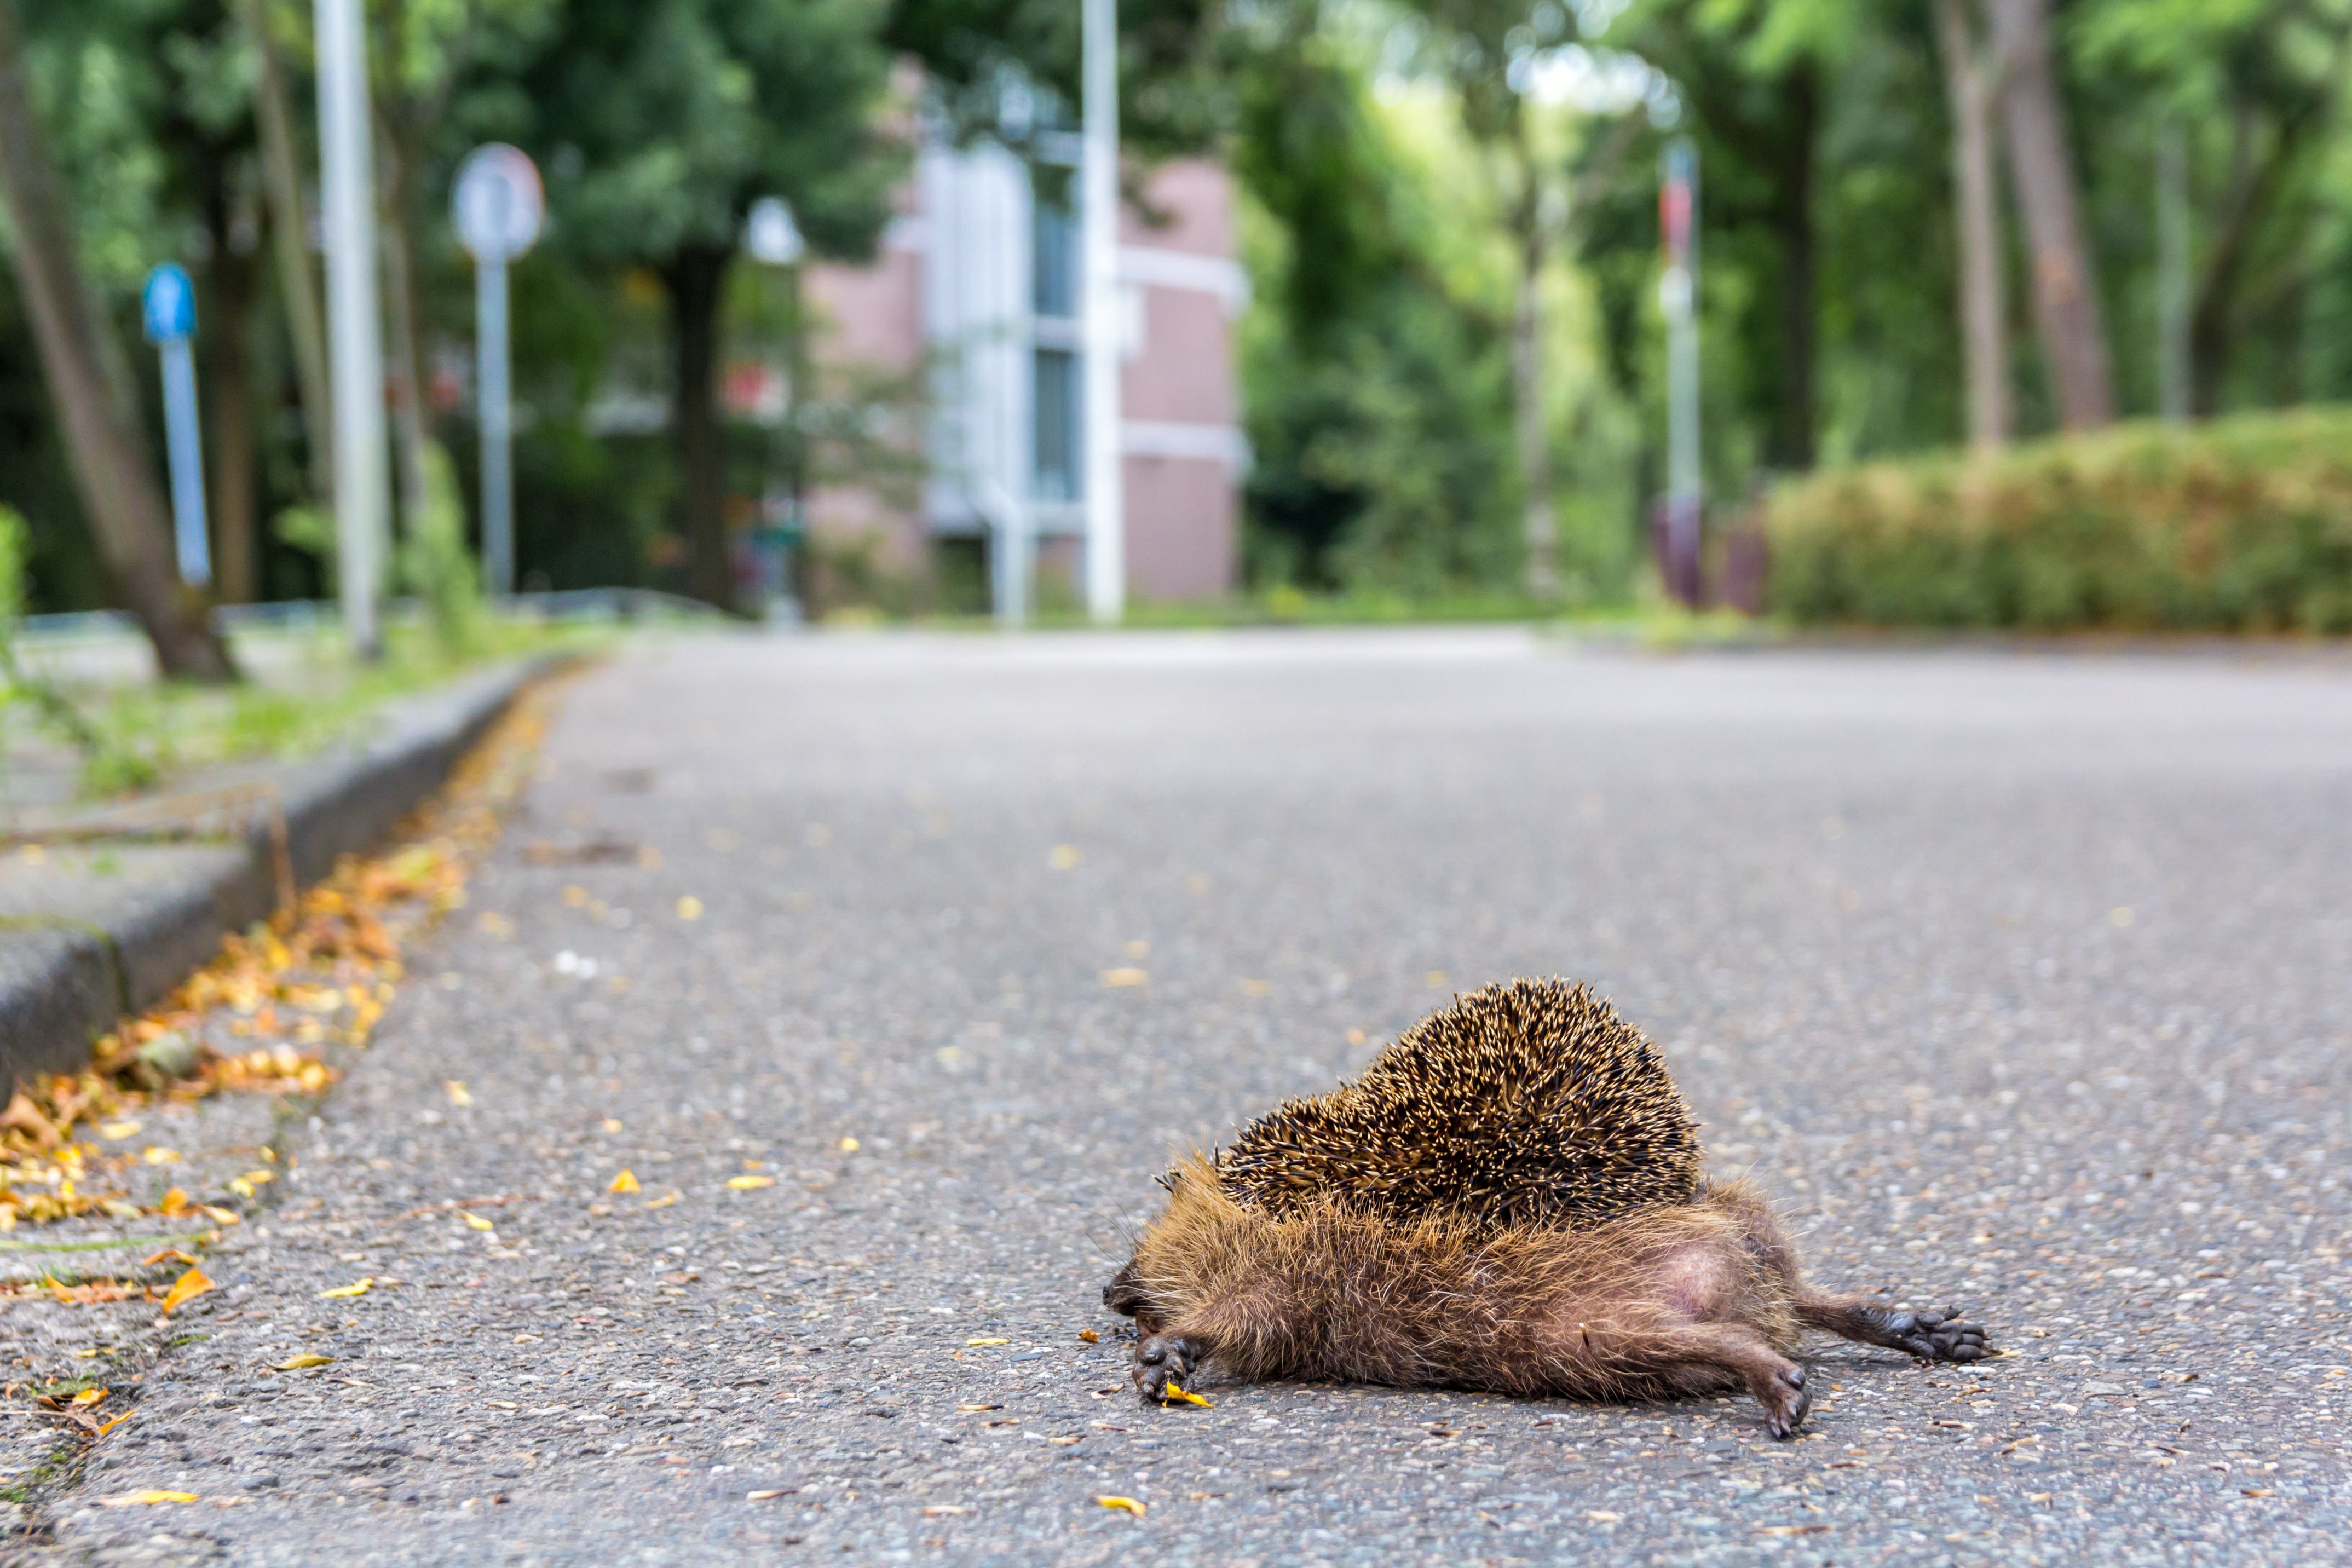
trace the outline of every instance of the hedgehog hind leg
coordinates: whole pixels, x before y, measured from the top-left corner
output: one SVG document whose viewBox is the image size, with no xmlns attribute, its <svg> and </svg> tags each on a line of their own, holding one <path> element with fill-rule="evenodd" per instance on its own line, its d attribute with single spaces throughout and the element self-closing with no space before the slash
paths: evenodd
<svg viewBox="0 0 2352 1568">
<path fill-rule="evenodd" d="M 1648 1342 L 1624 1347 L 1633 1358 L 1659 1364 L 1664 1381 L 1686 1385 L 1693 1393 L 1722 1388 L 1729 1381 L 1745 1386 L 1764 1408 L 1768 1432 L 1777 1439 L 1792 1438 L 1809 1413 L 1811 1397 L 1806 1369 L 1780 1353 L 1762 1329 L 1750 1323 L 1726 1321 L 1682 1325 L 1654 1331 Z"/>
<path fill-rule="evenodd" d="M 1983 1327 L 1962 1320 L 1957 1306 L 1936 1310 L 1898 1310 L 1881 1306 L 1860 1296 L 1805 1290 L 1801 1291 L 1795 1301 L 1799 1318 L 1806 1326 L 1860 1342 L 1902 1351 L 1927 1361 L 1966 1363 L 1985 1360 L 1990 1354 Z"/>
</svg>

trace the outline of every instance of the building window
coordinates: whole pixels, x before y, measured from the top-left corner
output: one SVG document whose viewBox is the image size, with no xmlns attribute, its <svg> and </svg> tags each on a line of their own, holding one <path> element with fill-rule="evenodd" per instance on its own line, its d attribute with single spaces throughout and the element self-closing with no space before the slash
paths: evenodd
<svg viewBox="0 0 2352 1568">
<path fill-rule="evenodd" d="M 1034 351 L 1034 500 L 1044 502 L 1069 502 L 1080 498 L 1079 393 L 1076 354 L 1066 350 L 1041 348 Z"/>
<path fill-rule="evenodd" d="M 1040 197 L 1034 205 L 1034 249 L 1033 311 L 1041 318 L 1066 320 L 1076 317 L 1077 296 L 1077 226 L 1068 205 Z"/>
</svg>

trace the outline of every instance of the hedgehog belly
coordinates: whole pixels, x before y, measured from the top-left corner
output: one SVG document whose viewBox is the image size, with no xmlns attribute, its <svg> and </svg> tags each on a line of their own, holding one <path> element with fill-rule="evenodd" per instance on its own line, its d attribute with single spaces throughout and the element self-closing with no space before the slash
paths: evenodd
<svg viewBox="0 0 2352 1568">
<path fill-rule="evenodd" d="M 1359 1079 L 1326 1095 L 1288 1100 L 1252 1123 L 1215 1161 L 1223 1185 L 1238 1202 L 1291 1216 L 1325 1199 L 1397 1225 L 1440 1217 L 1486 1229 L 1534 1226 L 1587 1227 L 1647 1206 L 1689 1203 L 1704 1176 L 1696 1125 L 1654 1045 L 1585 984 L 1517 979 L 1469 994 L 1416 1024 L 1380 1054 Z"/>
</svg>

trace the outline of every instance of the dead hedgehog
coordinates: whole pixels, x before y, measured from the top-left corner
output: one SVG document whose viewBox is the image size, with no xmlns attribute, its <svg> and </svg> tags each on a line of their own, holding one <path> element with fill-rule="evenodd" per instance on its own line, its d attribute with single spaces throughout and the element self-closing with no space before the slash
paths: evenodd
<svg viewBox="0 0 2352 1568">
<path fill-rule="evenodd" d="M 1806 1373 L 1792 1358 L 1807 1328 L 1940 1362 L 1984 1359 L 1985 1332 L 1956 1311 L 1898 1311 L 1805 1285 L 1793 1247 L 1751 1183 L 1706 1181 L 1694 1122 L 1654 1045 L 1583 984 L 1517 980 L 1462 996 L 1398 1037 L 1353 1084 L 1275 1108 L 1213 1159 L 1193 1154 L 1163 1179 L 1171 1199 L 1103 1294 L 1107 1306 L 1138 1321 L 1133 1380 L 1146 1401 L 1163 1400 L 1206 1363 L 1244 1380 L 1288 1378 L 1473 1389 L 1527 1396 L 1657 1399 L 1746 1388 L 1763 1405 L 1773 1436 L 1791 1437 L 1810 1408 Z"/>
</svg>

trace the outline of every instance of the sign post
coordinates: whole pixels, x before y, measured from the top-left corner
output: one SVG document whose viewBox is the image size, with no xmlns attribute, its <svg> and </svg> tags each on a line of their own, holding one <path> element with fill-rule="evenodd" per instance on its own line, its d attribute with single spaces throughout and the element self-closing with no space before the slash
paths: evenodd
<svg viewBox="0 0 2352 1568">
<path fill-rule="evenodd" d="M 1125 606 L 1124 514 L 1121 393 L 1120 299 L 1117 265 L 1119 207 L 1118 100 L 1117 0 L 1084 0 L 1082 15 L 1082 152 L 1080 179 L 1082 313 L 1084 570 L 1087 607 L 1097 624 L 1117 625 Z"/>
<path fill-rule="evenodd" d="M 508 262 L 527 251 L 541 231 L 545 198 L 538 174 L 529 156 L 512 146 L 493 142 L 478 148 L 463 161 L 452 196 L 457 235 L 477 263 L 477 403 L 481 448 L 481 512 L 485 586 L 493 596 L 510 595 L 514 585 Z"/>
<path fill-rule="evenodd" d="M 188 273 L 177 263 L 163 263 L 150 270 L 142 294 L 145 336 L 160 349 L 170 484 L 178 567 L 183 582 L 192 586 L 209 586 L 211 571 L 194 373 L 189 341 L 194 329 L 194 292 Z"/>
<path fill-rule="evenodd" d="M 1701 557 L 1703 489 L 1700 436 L 1700 368 L 1696 308 L 1696 175 L 1695 149 L 1688 139 L 1677 137 L 1664 150 L 1660 201 L 1665 267 L 1661 281 L 1661 303 L 1668 329 L 1668 460 L 1662 565 L 1670 595 L 1695 608 L 1702 598 Z"/>
</svg>

